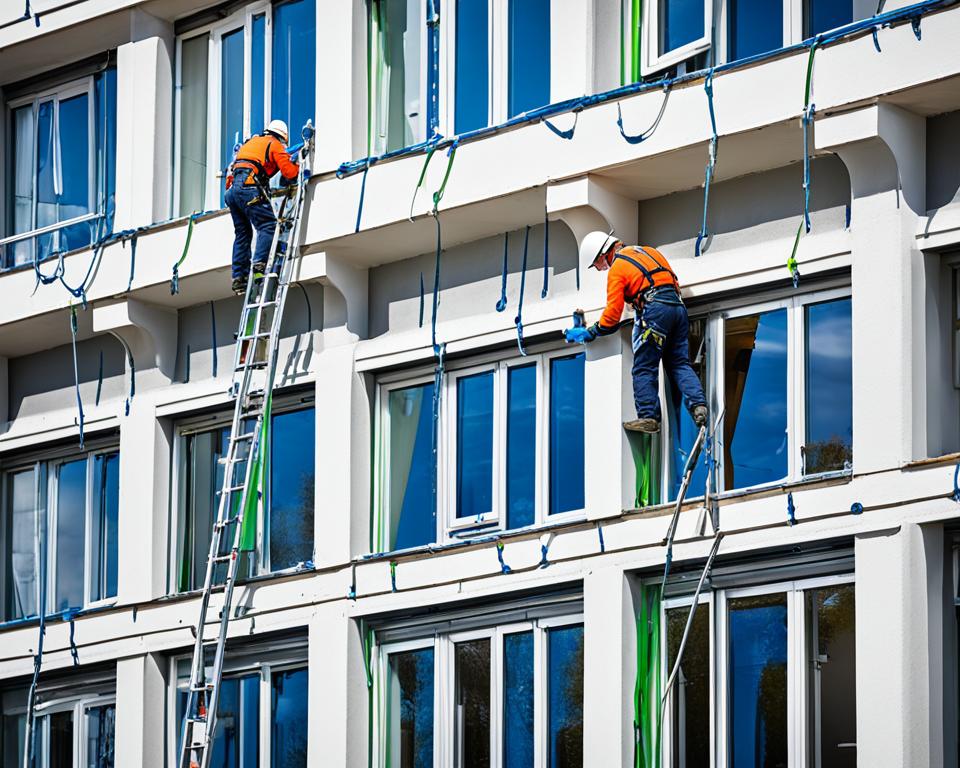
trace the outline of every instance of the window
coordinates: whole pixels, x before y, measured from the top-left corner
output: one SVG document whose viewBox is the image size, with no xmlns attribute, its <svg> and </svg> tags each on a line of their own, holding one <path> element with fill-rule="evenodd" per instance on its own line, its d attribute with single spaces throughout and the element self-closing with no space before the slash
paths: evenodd
<svg viewBox="0 0 960 768">
<path fill-rule="evenodd" d="M 377 764 L 407 766 L 451 765 L 460 768 L 478 768 L 495 765 L 505 768 L 583 766 L 583 626 L 578 615 L 563 615 L 501 624 L 485 628 L 460 630 L 457 621 L 443 630 L 416 639 L 394 642 L 388 628 L 380 649 L 380 673 L 385 676 Z M 403 631 L 423 634 L 424 627 Z"/>
<path fill-rule="evenodd" d="M 795 764 L 845 767 L 856 765 L 855 636 L 855 590 L 851 576 L 831 576 L 759 587 L 721 589 L 701 598 L 665 714 L 663 742 L 665 764 L 675 768 L 710 767 L 714 753 L 717 765 L 740 768 Z M 689 611 L 690 597 L 666 599 L 662 624 L 664 634 L 663 683 L 672 670 Z"/>
<path fill-rule="evenodd" d="M 438 415 L 438 434 L 434 436 L 434 382 L 402 380 L 381 385 L 381 443 L 387 454 L 381 456 L 381 497 L 378 504 L 385 517 L 376 542 L 379 551 L 425 545 L 447 536 L 463 535 L 487 528 L 516 529 L 581 513 L 584 507 L 584 354 L 548 353 L 458 368 L 449 365 Z"/>
<path fill-rule="evenodd" d="M 225 660 L 210 764 L 212 768 L 307 768 L 308 674 L 305 648 L 278 644 L 276 648 L 244 651 L 229 655 Z M 189 682 L 191 658 L 182 656 L 174 661 L 176 685 L 175 708 L 170 719 L 169 738 L 178 756 L 182 737 L 182 726 Z"/>
<path fill-rule="evenodd" d="M 641 49 L 643 53 L 642 74 L 646 75 L 679 63 L 710 47 L 713 6 L 712 0 L 656 0 L 645 4 L 645 18 L 642 26 L 643 42 Z"/>
<path fill-rule="evenodd" d="M 0 239 L 0 267 L 13 267 L 48 258 L 57 253 L 83 248 L 111 229 L 114 206 L 116 134 L 116 69 L 111 67 L 96 73 L 42 92 L 13 97 L 9 101 L 10 159 L 10 188 L 7 196 L 10 227 L 7 238 Z M 36 230 L 43 230 L 43 234 L 29 235 Z"/>
<path fill-rule="evenodd" d="M 850 297 L 842 290 L 829 290 L 754 306 L 719 312 L 691 320 L 690 357 L 700 375 L 716 418 L 723 409 L 718 481 L 722 490 L 748 488 L 830 472 L 847 471 L 852 467 L 852 330 Z M 672 498 L 677 494 L 686 458 L 697 434 L 691 419 L 666 386 L 670 405 L 668 452 L 665 458 L 665 484 Z M 696 494 L 706 481 L 705 461 L 702 457 L 690 485 Z"/>
<path fill-rule="evenodd" d="M 270 119 L 283 119 L 289 127 L 291 143 L 297 143 L 300 130 L 308 119 L 315 121 L 316 74 L 316 33 L 315 0 L 289 0 L 271 5 L 261 2 L 248 5 L 216 24 L 187 32 L 178 40 L 177 123 L 176 208 L 180 216 L 222 203 L 221 175 L 233 159 L 237 146 L 250 136 L 262 131 Z"/>
<path fill-rule="evenodd" d="M 804 37 L 811 37 L 815 35 L 850 23 L 853 19 L 853 0 L 804 0 Z"/>
<path fill-rule="evenodd" d="M 115 598 L 117 594 L 117 541 L 119 510 L 119 453 L 114 449 L 61 459 L 38 462 L 4 471 L 3 516 L 4 563 L 3 584 L 3 619 L 7 621 L 37 616 L 42 591 L 46 594 L 47 615 L 79 608 Z M 45 582 L 42 586 L 37 576 L 42 572 Z"/>
<path fill-rule="evenodd" d="M 115 733 L 116 711 L 113 690 L 101 684 L 76 686 L 72 684 L 38 690 L 34 731 L 35 764 L 37 768 L 60 768 L 64 766 L 82 766 L 86 768 L 115 768 Z M 19 766 L 23 763 L 26 720 L 27 690 L 4 692 L 2 737 L 4 766 Z"/>
<path fill-rule="evenodd" d="M 550 70 L 551 26 L 550 0 L 456 0 L 451 17 L 446 23 L 445 38 L 447 42 L 446 91 L 453 106 L 448 120 L 452 122 L 452 133 L 458 134 L 499 123 L 525 112 L 550 103 Z"/>
<path fill-rule="evenodd" d="M 255 552 L 243 552 L 240 573 L 247 576 L 295 567 L 312 559 L 314 534 L 315 412 L 312 407 L 298 409 L 291 403 L 275 403 L 269 433 L 269 453 L 266 463 L 262 525 L 258 519 Z M 181 426 L 178 444 L 178 463 L 179 510 L 176 558 L 176 589 L 182 592 L 202 588 L 214 523 L 218 514 L 218 503 L 223 482 L 223 466 L 219 461 L 227 452 L 230 428 L 222 419 L 205 421 Z M 226 563 L 216 565 L 215 580 L 222 581 L 226 574 Z M 233 543 L 224 536 L 223 546 L 228 549 Z"/>
</svg>

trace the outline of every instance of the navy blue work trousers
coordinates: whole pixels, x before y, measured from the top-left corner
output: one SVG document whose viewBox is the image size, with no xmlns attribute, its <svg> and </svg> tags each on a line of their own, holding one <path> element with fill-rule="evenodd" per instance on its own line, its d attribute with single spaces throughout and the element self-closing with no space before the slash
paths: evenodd
<svg viewBox="0 0 960 768">
<path fill-rule="evenodd" d="M 635 320 L 632 337 L 634 360 L 632 372 L 635 404 L 638 418 L 662 419 L 659 395 L 659 368 L 661 360 L 671 384 L 679 388 L 688 411 L 706 403 L 703 388 L 690 363 L 688 334 L 689 326 L 686 308 L 674 290 L 661 290 L 644 303 L 642 311 Z"/>
<path fill-rule="evenodd" d="M 276 228 L 276 219 L 269 201 L 262 198 L 259 188 L 256 184 L 243 184 L 247 177 L 246 172 L 238 172 L 231 187 L 225 194 L 225 201 L 229 207 L 233 222 L 235 234 L 232 258 L 232 279 L 245 278 L 249 275 L 251 262 L 251 245 L 254 227 L 256 230 L 256 248 L 253 258 L 253 263 L 266 263 Z"/>
</svg>

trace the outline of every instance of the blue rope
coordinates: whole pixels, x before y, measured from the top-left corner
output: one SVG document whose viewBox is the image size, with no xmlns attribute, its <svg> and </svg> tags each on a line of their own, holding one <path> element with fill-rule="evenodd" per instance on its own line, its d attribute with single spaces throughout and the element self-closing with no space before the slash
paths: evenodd
<svg viewBox="0 0 960 768">
<path fill-rule="evenodd" d="M 128 284 L 126 290 L 128 293 L 131 289 L 135 273 L 137 239 L 138 236 L 136 232 L 128 238 L 131 245 L 130 252 L 131 252 L 130 269 Z M 126 240 L 123 240 L 123 247 L 126 248 Z"/>
<path fill-rule="evenodd" d="M 789 526 L 792 526 L 796 524 L 796 509 L 793 500 L 792 492 L 788 493 L 787 504 L 787 521 Z"/>
<path fill-rule="evenodd" d="M 960 463 L 958 463 L 955 469 L 954 478 L 954 488 L 952 497 L 955 501 L 960 502 Z"/>
<path fill-rule="evenodd" d="M 218 373 L 217 334 L 216 327 L 215 306 L 212 300 L 210 301 L 212 342 L 212 374 L 213 378 L 217 378 Z"/>
<path fill-rule="evenodd" d="M 69 623 L 69 639 L 70 651 L 74 666 L 78 666 L 80 663 L 78 649 L 75 640 L 75 621 L 76 611 L 69 611 L 63 616 Z"/>
<path fill-rule="evenodd" d="M 809 140 L 809 128 L 813 121 L 813 117 L 815 110 L 815 105 L 812 103 L 806 107 L 802 120 L 804 149 L 803 168 L 804 214 L 804 224 L 805 230 L 808 234 L 811 229 L 811 225 L 809 212 L 810 196 L 810 163 Z"/>
<path fill-rule="evenodd" d="M 704 86 L 707 97 L 712 133 L 708 153 L 708 162 L 705 172 L 704 195 L 702 225 L 697 237 L 695 245 L 695 256 L 699 257 L 702 252 L 702 243 L 709 235 L 707 219 L 708 215 L 709 195 L 710 187 L 715 167 L 717 154 L 718 138 L 713 99 L 713 81 L 714 71 L 711 67 L 705 78 Z"/>
<path fill-rule="evenodd" d="M 524 348 L 522 316 L 522 312 L 527 264 L 528 245 L 530 226 L 528 225 L 525 231 L 525 235 L 521 271 L 521 280 L 517 314 L 515 318 L 515 322 L 517 330 L 517 336 L 518 348 L 522 356 L 528 355 Z"/>
<path fill-rule="evenodd" d="M 392 592 L 397 592 L 396 575 L 396 569 L 397 565 L 396 561 L 391 561 L 389 565 L 390 569 L 391 589 Z"/>
<path fill-rule="evenodd" d="M 497 541 L 496 546 L 497 554 L 502 573 L 507 574 L 511 573 L 511 568 L 504 562 L 503 553 L 504 546 L 502 541 Z"/>
<path fill-rule="evenodd" d="M 602 526 L 598 521 L 597 525 L 597 529 L 599 540 L 600 550 L 601 554 L 606 552 L 603 532 Z"/>
<path fill-rule="evenodd" d="M 130 370 L 130 387 L 128 396 L 125 403 L 125 415 L 129 415 L 131 402 L 135 395 L 135 386 L 136 372 L 135 363 L 132 351 L 124 344 L 127 353 L 128 363 Z"/>
<path fill-rule="evenodd" d="M 911 26 L 916 38 L 919 42 L 921 39 L 921 17 L 918 16 L 911 19 Z"/>
<path fill-rule="evenodd" d="M 549 287 L 549 225 L 548 212 L 545 206 L 544 225 L 544 241 L 543 264 L 543 281 L 541 293 L 541 299 L 546 299 Z"/>
<path fill-rule="evenodd" d="M 650 127 L 638 134 L 634 135 L 630 135 L 625 132 L 623 121 L 621 105 L 619 101 L 617 103 L 618 114 L 617 125 L 622 138 L 629 144 L 634 145 L 639 144 L 648 138 L 653 135 L 660 123 L 665 112 L 670 93 L 671 85 L 668 81 L 664 86 L 664 97 L 659 112 Z"/>
<path fill-rule="evenodd" d="M 539 568 L 547 568 L 550 564 L 548 560 L 548 545 L 544 544 L 541 544 L 541 559 L 538 565 Z"/>
<path fill-rule="evenodd" d="M 418 327 L 422 328 L 423 326 L 425 301 L 423 273 L 421 270 L 419 278 L 419 286 L 420 290 L 419 295 L 419 312 Z"/>
<path fill-rule="evenodd" d="M 508 265 L 508 243 L 509 233 L 504 232 L 504 242 L 502 266 L 501 289 L 501 294 L 496 306 L 496 312 L 503 312 L 507 305 L 507 287 Z"/>
<path fill-rule="evenodd" d="M 99 361 L 98 380 L 95 401 L 95 406 L 99 406 L 103 380 L 103 351 L 102 348 L 99 352 Z"/>
<path fill-rule="evenodd" d="M 72 349 L 76 399 L 78 408 L 79 442 L 80 449 L 84 449 L 84 414 L 81 396 L 78 369 L 77 341 L 78 325 L 76 309 L 71 303 L 70 310 L 70 318 L 71 340 Z"/>
<path fill-rule="evenodd" d="M 361 221 L 365 195 L 365 189 L 369 167 L 373 163 L 367 163 L 363 171 L 360 193 L 357 214 L 355 229 L 355 233 L 360 232 Z"/>
<path fill-rule="evenodd" d="M 574 121 L 572 127 L 566 130 L 561 130 L 547 119 L 543 118 L 542 122 L 556 135 L 562 139 L 569 140 L 573 139 L 577 125 L 580 110 L 578 109 L 573 110 L 574 116 Z"/>
</svg>

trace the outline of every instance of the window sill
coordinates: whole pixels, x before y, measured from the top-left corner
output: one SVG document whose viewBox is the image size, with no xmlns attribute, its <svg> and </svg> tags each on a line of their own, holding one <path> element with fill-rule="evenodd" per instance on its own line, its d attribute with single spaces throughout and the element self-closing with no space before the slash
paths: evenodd
<svg viewBox="0 0 960 768">
<path fill-rule="evenodd" d="M 102 601 L 82 609 L 70 609 L 47 615 L 44 624 L 65 622 L 69 622 L 75 619 L 107 612 L 113 609 L 118 605 L 116 599 L 108 601 Z M 40 626 L 40 616 L 30 617 L 0 622 L 0 632 L 3 632 L 30 626 Z"/>
<path fill-rule="evenodd" d="M 250 577 L 237 579 L 236 586 L 241 586 L 255 584 L 261 584 L 286 577 L 313 572 L 317 570 L 312 559 L 288 568 L 255 575 Z M 172 592 L 157 599 L 161 601 L 185 600 L 200 596 L 204 593 L 202 588 L 192 589 L 192 590 Z M 222 589 L 222 584 L 214 587 L 214 591 Z"/>
</svg>

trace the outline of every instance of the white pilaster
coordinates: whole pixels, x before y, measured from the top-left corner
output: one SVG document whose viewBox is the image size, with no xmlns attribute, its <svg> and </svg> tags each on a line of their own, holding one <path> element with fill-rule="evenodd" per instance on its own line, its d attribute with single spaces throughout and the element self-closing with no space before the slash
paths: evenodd
<svg viewBox="0 0 960 768">
<path fill-rule="evenodd" d="M 165 749 L 165 704 L 166 700 L 165 679 L 166 658 L 157 653 L 122 659 L 117 662 L 116 689 L 115 762 L 116 766 L 138 766 L 142 768 L 163 768 Z"/>
</svg>

